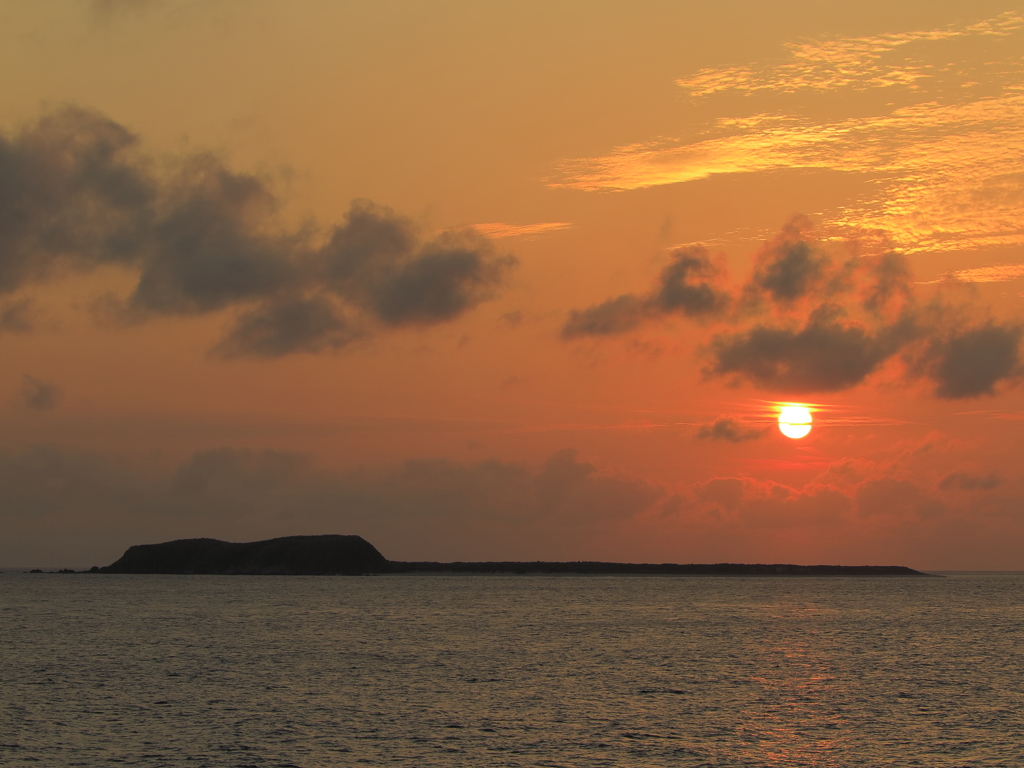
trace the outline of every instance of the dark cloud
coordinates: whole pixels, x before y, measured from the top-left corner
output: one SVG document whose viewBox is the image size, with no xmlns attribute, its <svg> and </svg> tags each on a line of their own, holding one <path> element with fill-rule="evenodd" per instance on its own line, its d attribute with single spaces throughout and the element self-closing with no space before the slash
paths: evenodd
<svg viewBox="0 0 1024 768">
<path fill-rule="evenodd" d="M 92 7 L 95 14 L 102 19 L 106 19 L 114 15 L 128 11 L 139 11 L 151 7 L 162 4 L 163 0 L 92 0 Z"/>
<path fill-rule="evenodd" d="M 138 271 L 136 287 L 125 299 L 105 302 L 112 317 L 138 323 L 156 315 L 185 316 L 232 309 L 245 310 L 231 336 L 221 346 L 232 354 L 266 356 L 340 348 L 343 336 L 340 315 L 331 305 L 336 300 L 368 330 L 373 326 L 426 325 L 450 321 L 495 295 L 516 261 L 513 256 L 496 254 L 490 241 L 472 230 L 446 232 L 423 243 L 412 223 L 389 209 L 364 201 L 354 202 L 343 223 L 332 229 L 324 246 L 313 245 L 311 231 L 283 231 L 273 226 L 279 202 L 263 178 L 230 170 L 215 156 L 201 153 L 169 163 L 161 170 L 139 153 L 137 138 L 124 127 L 94 112 L 72 107 L 51 113 L 13 138 L 0 137 L 0 293 L 10 293 L 27 284 L 47 280 L 71 270 L 88 270 L 104 264 L 121 264 Z"/>
<path fill-rule="evenodd" d="M 243 356 L 277 357 L 296 352 L 316 353 L 329 349 L 340 349 L 360 335 L 339 315 L 336 305 L 326 296 L 309 296 L 283 297 L 263 304 L 252 310 L 241 314 L 230 332 L 213 350 L 215 354 L 228 358 Z"/>
<path fill-rule="evenodd" d="M 486 253 L 489 246 L 483 238 L 475 238 L 468 235 L 462 238 L 465 244 L 436 242 L 417 258 L 404 265 L 386 282 L 376 287 L 373 305 L 380 319 L 390 324 L 427 324 L 453 318 L 492 295 L 495 288 L 500 284 L 504 270 L 515 262 L 508 258 L 490 260 Z"/>
<path fill-rule="evenodd" d="M 986 476 L 980 476 L 962 472 L 955 472 L 944 477 L 939 483 L 938 488 L 945 490 L 953 489 L 968 490 L 990 490 L 1000 486 L 1003 480 L 995 473 L 990 473 Z"/>
<path fill-rule="evenodd" d="M 580 461 L 575 450 L 566 448 L 550 457 L 532 482 L 532 489 L 538 514 L 544 519 L 577 520 L 590 523 L 604 519 L 632 517 L 647 509 L 665 493 L 660 487 L 651 485 L 640 479 L 617 475 L 601 474 L 593 464 Z"/>
<path fill-rule="evenodd" d="M 797 217 L 785 226 L 777 238 L 766 244 L 755 260 L 755 269 L 746 291 L 747 295 L 763 292 L 774 302 L 791 303 L 822 287 L 831 261 L 808 235 L 809 223 L 802 217 Z"/>
<path fill-rule="evenodd" d="M 645 301 L 631 294 L 626 294 L 582 310 L 572 310 L 568 320 L 563 327 L 561 333 L 564 339 L 586 336 L 619 334 L 636 329 L 647 315 Z"/>
<path fill-rule="evenodd" d="M 449 320 L 493 296 L 516 261 L 512 255 L 497 256 L 489 240 L 472 230 L 449 231 L 428 242 L 420 242 L 411 222 L 387 208 L 368 201 L 354 201 L 344 224 L 334 229 L 328 243 L 316 256 L 325 275 L 328 289 L 369 312 L 377 321 L 391 326 L 432 324 Z"/>
<path fill-rule="evenodd" d="M 153 185 L 131 156 L 137 139 L 123 127 L 95 113 L 69 107 L 44 117 L 34 126 L 11 139 L 0 136 L 0 293 L 10 293 L 28 282 L 50 277 L 60 266 L 72 265 L 86 267 L 104 263 L 130 262 L 142 245 L 142 233 L 153 196 Z"/>
<path fill-rule="evenodd" d="M 24 333 L 32 331 L 34 327 L 32 308 L 32 299 L 25 298 L 18 300 L 10 301 L 0 305 L 0 330 L 9 332 Z"/>
<path fill-rule="evenodd" d="M 935 395 L 945 399 L 957 399 L 995 394 L 995 385 L 1001 381 L 1019 377 L 1021 373 L 1019 350 L 1022 333 L 1021 325 L 1000 325 L 990 322 L 982 326 L 965 331 L 953 333 L 946 337 L 932 340 L 925 357 L 928 374 L 936 384 Z"/>
<path fill-rule="evenodd" d="M 567 542 L 588 541 L 599 527 L 639 516 L 664 497 L 664 490 L 638 478 L 600 471 L 570 450 L 557 452 L 538 468 L 492 460 L 464 464 L 443 459 L 417 460 L 379 469 L 343 472 L 318 469 L 306 455 L 287 452 L 220 449 L 200 452 L 173 468 L 47 447 L 14 454 L 0 452 L 0 524 L 6 532 L 0 543 L 0 562 L 23 563 L 32 546 L 52 548 L 54 533 L 89 522 L 76 544 L 76 558 L 90 556 L 99 565 L 114 560 L 129 544 L 204 535 L 230 539 L 327 532 L 361 534 L 393 559 L 560 559 Z"/>
<path fill-rule="evenodd" d="M 365 201 L 358 201 L 352 205 L 345 224 L 336 228 L 330 242 L 321 255 L 333 290 L 372 311 L 381 322 L 391 326 L 432 324 L 450 319 L 493 296 L 516 261 L 513 256 L 497 256 L 490 242 L 472 229 L 444 232 L 437 238 L 421 245 L 416 238 L 411 224 L 389 210 Z"/>
<path fill-rule="evenodd" d="M 663 313 L 677 312 L 689 317 L 699 317 L 719 314 L 729 305 L 729 295 L 717 289 L 713 282 L 719 275 L 719 270 L 711 261 L 706 249 L 693 247 L 677 251 L 673 256 L 672 262 L 661 271 L 660 284 L 654 296 L 648 299 L 648 304 Z"/>
<path fill-rule="evenodd" d="M 24 373 L 21 391 L 21 396 L 26 406 L 35 410 L 48 410 L 55 407 L 61 395 L 61 391 L 58 386 L 40 380 Z"/>
<path fill-rule="evenodd" d="M 913 339 L 919 333 L 913 318 L 905 317 L 895 324 L 874 332 L 859 323 L 849 321 L 841 308 L 834 305 L 823 305 L 813 310 L 805 326 L 794 329 L 759 325 L 745 332 L 716 337 L 709 348 L 712 362 L 704 371 L 708 377 L 723 376 L 748 381 L 761 388 L 803 393 L 817 391 L 838 391 L 857 385 L 900 349 L 902 344 Z"/>
<path fill-rule="evenodd" d="M 517 328 L 523 321 L 524 316 L 522 310 L 513 310 L 502 314 L 499 318 L 499 322 L 509 328 Z"/>
<path fill-rule="evenodd" d="M 728 511 L 736 508 L 743 499 L 745 491 L 745 482 L 738 478 L 713 478 L 705 482 L 695 485 L 693 490 L 697 499 L 721 505 L 722 509 Z"/>
<path fill-rule="evenodd" d="M 927 516 L 934 516 L 934 510 L 922 490 L 910 480 L 890 478 L 880 478 L 866 481 L 857 488 L 855 498 L 858 513 L 863 516 L 885 515 L 890 516 L 901 516 L 909 513 L 919 515 L 923 512 Z"/>
<path fill-rule="evenodd" d="M 213 7 L 228 5 L 227 0 L 89 0 L 93 18 L 99 23 L 110 23 L 126 19 L 144 18 L 153 13 L 168 11 L 173 11 L 173 22 L 178 23 L 190 20 L 202 12 L 207 12 Z"/>
<path fill-rule="evenodd" d="M 225 518 L 258 516 L 270 510 L 283 515 L 282 505 L 298 502 L 303 490 L 319 482 L 309 457 L 303 454 L 285 451 L 250 451 L 227 449 L 214 449 L 195 453 L 190 459 L 175 469 L 168 479 L 154 482 L 147 488 L 148 498 L 137 511 L 172 518 L 200 513 Z"/>
<path fill-rule="evenodd" d="M 901 254 L 889 252 L 874 260 L 868 260 L 870 279 L 863 294 L 862 302 L 865 309 L 876 315 L 880 314 L 890 307 L 895 299 L 909 300 L 911 295 L 912 272 L 906 257 Z"/>
<path fill-rule="evenodd" d="M 334 228 L 329 241 L 320 254 L 328 280 L 336 292 L 358 295 L 371 285 L 386 281 L 395 265 L 407 261 L 418 245 L 412 223 L 407 219 L 395 215 L 389 210 L 364 200 L 354 201 L 343 224 Z"/>
<path fill-rule="evenodd" d="M 716 419 L 713 423 L 702 425 L 696 435 L 696 439 L 723 440 L 736 443 L 757 439 L 763 436 L 767 430 L 744 426 L 733 418 L 724 417 Z"/>
<path fill-rule="evenodd" d="M 817 246 L 792 239 L 799 231 L 789 227 L 762 259 L 744 293 L 748 298 L 763 292 L 774 302 L 785 306 L 799 298 L 811 300 L 798 314 L 774 312 L 770 321 L 756 321 L 744 331 L 718 334 L 707 348 L 711 361 L 704 374 L 749 382 L 762 389 L 805 393 L 837 391 L 856 386 L 898 354 L 908 363 L 907 374 L 910 378 L 923 376 L 934 382 L 936 396 L 952 400 L 994 393 L 997 383 L 1013 379 L 1021 373 L 1019 348 L 1022 332 L 1020 325 L 991 322 L 964 330 L 970 308 L 934 302 L 926 308 L 917 307 L 913 298 L 911 272 L 905 256 L 894 253 L 855 259 L 834 266 L 825 256 L 815 257 Z M 732 322 L 744 323 L 738 316 Z"/>
<path fill-rule="evenodd" d="M 693 248 L 679 251 L 662 271 L 655 289 L 645 296 L 626 294 L 582 310 L 572 311 L 562 330 L 563 339 L 623 333 L 671 313 L 704 320 L 712 318 L 732 327 L 714 334 L 704 348 L 704 376 L 779 392 L 802 393 L 839 391 L 858 386 L 894 358 L 903 362 L 907 379 L 930 379 L 939 398 L 954 399 L 991 395 L 1000 383 L 1011 382 L 1022 375 L 1020 348 L 1024 325 L 992 321 L 971 326 L 972 308 L 967 304 L 946 304 L 938 297 L 929 306 L 919 306 L 915 300 L 911 270 L 905 256 L 891 252 L 876 256 L 833 259 L 816 239 L 806 218 L 797 216 L 756 254 L 751 277 L 731 295 L 719 287 L 722 270 L 712 263 L 705 249 Z M 713 427 L 705 427 L 703 437 L 714 437 Z"/>
<path fill-rule="evenodd" d="M 39 446 L 19 452 L 0 452 L 0 518 L 8 531 L 19 519 L 49 522 L 70 522 L 79 517 L 97 524 L 104 520 L 104 509 L 125 511 L 137 496 L 140 485 L 152 481 L 143 474 L 126 469 L 121 461 L 97 454 L 67 450 L 51 446 Z M 9 557 L 16 552 L 10 551 L 5 553 Z"/>
<path fill-rule="evenodd" d="M 141 252 L 139 282 L 128 303 L 132 309 L 161 314 L 182 315 L 210 312 L 241 302 L 273 296 L 297 286 L 301 279 L 294 253 L 299 244 L 292 238 L 269 235 L 260 230 L 260 222 L 273 214 L 276 202 L 263 181 L 254 177 L 229 171 L 213 156 L 190 158 L 170 191 L 169 199 L 148 231 L 147 247 Z"/>
<path fill-rule="evenodd" d="M 308 455 L 284 451 L 205 450 L 171 466 L 152 454 L 120 457 L 48 446 L 19 451 L 0 450 L 0 560 L 7 566 L 85 567 L 113 562 L 129 545 L 201 536 L 240 541 L 299 534 L 344 533 L 363 535 L 390 558 L 447 560 L 632 559 L 637 562 L 713 562 L 737 559 L 752 562 L 913 562 L 926 538 L 940 536 L 930 556 L 963 554 L 965 542 L 1002 544 L 1012 563 L 1021 534 L 1020 495 L 992 488 L 989 477 L 955 473 L 944 485 L 971 493 L 944 494 L 945 504 L 905 478 L 847 478 L 846 490 L 813 481 L 800 488 L 744 477 L 715 477 L 670 497 L 663 488 L 640 478 L 598 469 L 571 450 L 558 451 L 539 466 L 494 460 L 463 462 L 424 458 L 389 466 L 351 471 L 319 468 Z M 958 561 L 963 568 L 980 567 L 976 561 Z"/>
<path fill-rule="evenodd" d="M 718 267 L 713 264 L 706 249 L 698 247 L 677 250 L 672 256 L 672 261 L 661 272 L 658 284 L 652 292 L 645 296 L 626 294 L 582 310 L 572 310 L 561 332 L 564 339 L 586 336 L 619 334 L 635 329 L 645 320 L 675 314 L 697 319 L 717 316 L 727 308 L 731 300 L 727 293 L 718 289 L 717 282 L 721 275 Z"/>
<path fill-rule="evenodd" d="M 899 353 L 908 364 L 907 377 L 925 377 L 934 383 L 937 398 L 960 399 L 994 394 L 997 384 L 1019 378 L 1022 372 L 1019 350 L 1023 329 L 1019 324 L 990 322 L 964 330 L 959 309 L 937 304 L 922 312 L 915 308 L 909 294 L 905 264 L 901 258 L 884 257 L 871 266 L 875 278 L 862 293 L 865 316 L 850 316 L 855 304 L 822 303 L 812 309 L 803 325 L 792 326 L 792 322 L 760 323 L 742 332 L 718 334 L 706 349 L 711 361 L 704 369 L 704 375 L 748 382 L 761 389 L 799 393 L 838 391 L 854 387 Z"/>
</svg>

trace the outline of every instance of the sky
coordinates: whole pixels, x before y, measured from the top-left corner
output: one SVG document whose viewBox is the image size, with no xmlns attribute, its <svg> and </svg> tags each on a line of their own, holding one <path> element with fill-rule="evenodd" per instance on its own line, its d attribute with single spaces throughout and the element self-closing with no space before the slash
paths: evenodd
<svg viewBox="0 0 1024 768">
<path fill-rule="evenodd" d="M 0 0 L 0 566 L 85 567 L 110 564 L 130 545 L 204 536 L 240 542 L 297 534 L 360 534 L 392 560 L 578 560 L 906 565 L 927 570 L 1024 570 L 1024 364 L 1024 12 L 1008 2 L 656 2 L 333 0 Z M 788 439 L 775 423 L 785 403 L 808 407 L 814 424 L 806 438 Z"/>
</svg>

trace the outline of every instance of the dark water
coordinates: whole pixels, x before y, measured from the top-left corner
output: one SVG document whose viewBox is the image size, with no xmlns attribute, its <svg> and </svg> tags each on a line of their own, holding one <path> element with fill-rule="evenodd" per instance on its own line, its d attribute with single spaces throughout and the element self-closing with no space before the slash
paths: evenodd
<svg viewBox="0 0 1024 768">
<path fill-rule="evenodd" d="M 944 579 L 485 576 L 239 577 L 34 575 L 0 573 L 0 766 L 350 766 L 1024 766 L 1024 575 L 953 575 Z"/>
</svg>

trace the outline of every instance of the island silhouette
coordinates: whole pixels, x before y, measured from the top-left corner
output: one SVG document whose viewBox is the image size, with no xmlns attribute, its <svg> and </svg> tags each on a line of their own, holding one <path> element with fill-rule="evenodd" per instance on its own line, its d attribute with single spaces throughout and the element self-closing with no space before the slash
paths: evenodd
<svg viewBox="0 0 1024 768">
<path fill-rule="evenodd" d="M 408 562 L 388 560 L 370 543 L 358 535 L 311 535 L 284 537 L 245 543 L 232 543 L 209 538 L 185 539 L 130 547 L 119 560 L 108 566 L 91 568 L 92 573 L 119 574 L 294 575 L 338 575 L 434 573 L 596 574 L 769 576 L 921 576 L 928 575 L 905 566 L 869 566 L 717 563 L 713 564 L 631 563 L 584 561 L 558 562 L 537 561 L 463 562 Z"/>
</svg>

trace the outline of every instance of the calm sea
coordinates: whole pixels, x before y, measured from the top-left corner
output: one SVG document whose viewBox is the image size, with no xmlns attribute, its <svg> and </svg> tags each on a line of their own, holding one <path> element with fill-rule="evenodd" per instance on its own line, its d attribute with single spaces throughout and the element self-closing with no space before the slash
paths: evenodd
<svg viewBox="0 0 1024 768">
<path fill-rule="evenodd" d="M 783 578 L 516 576 L 241 577 L 36 575 L 0 573 L 0 764 L 44 766 L 500 766 L 1024 766 L 1024 574 L 954 574 L 944 578 Z"/>
</svg>

